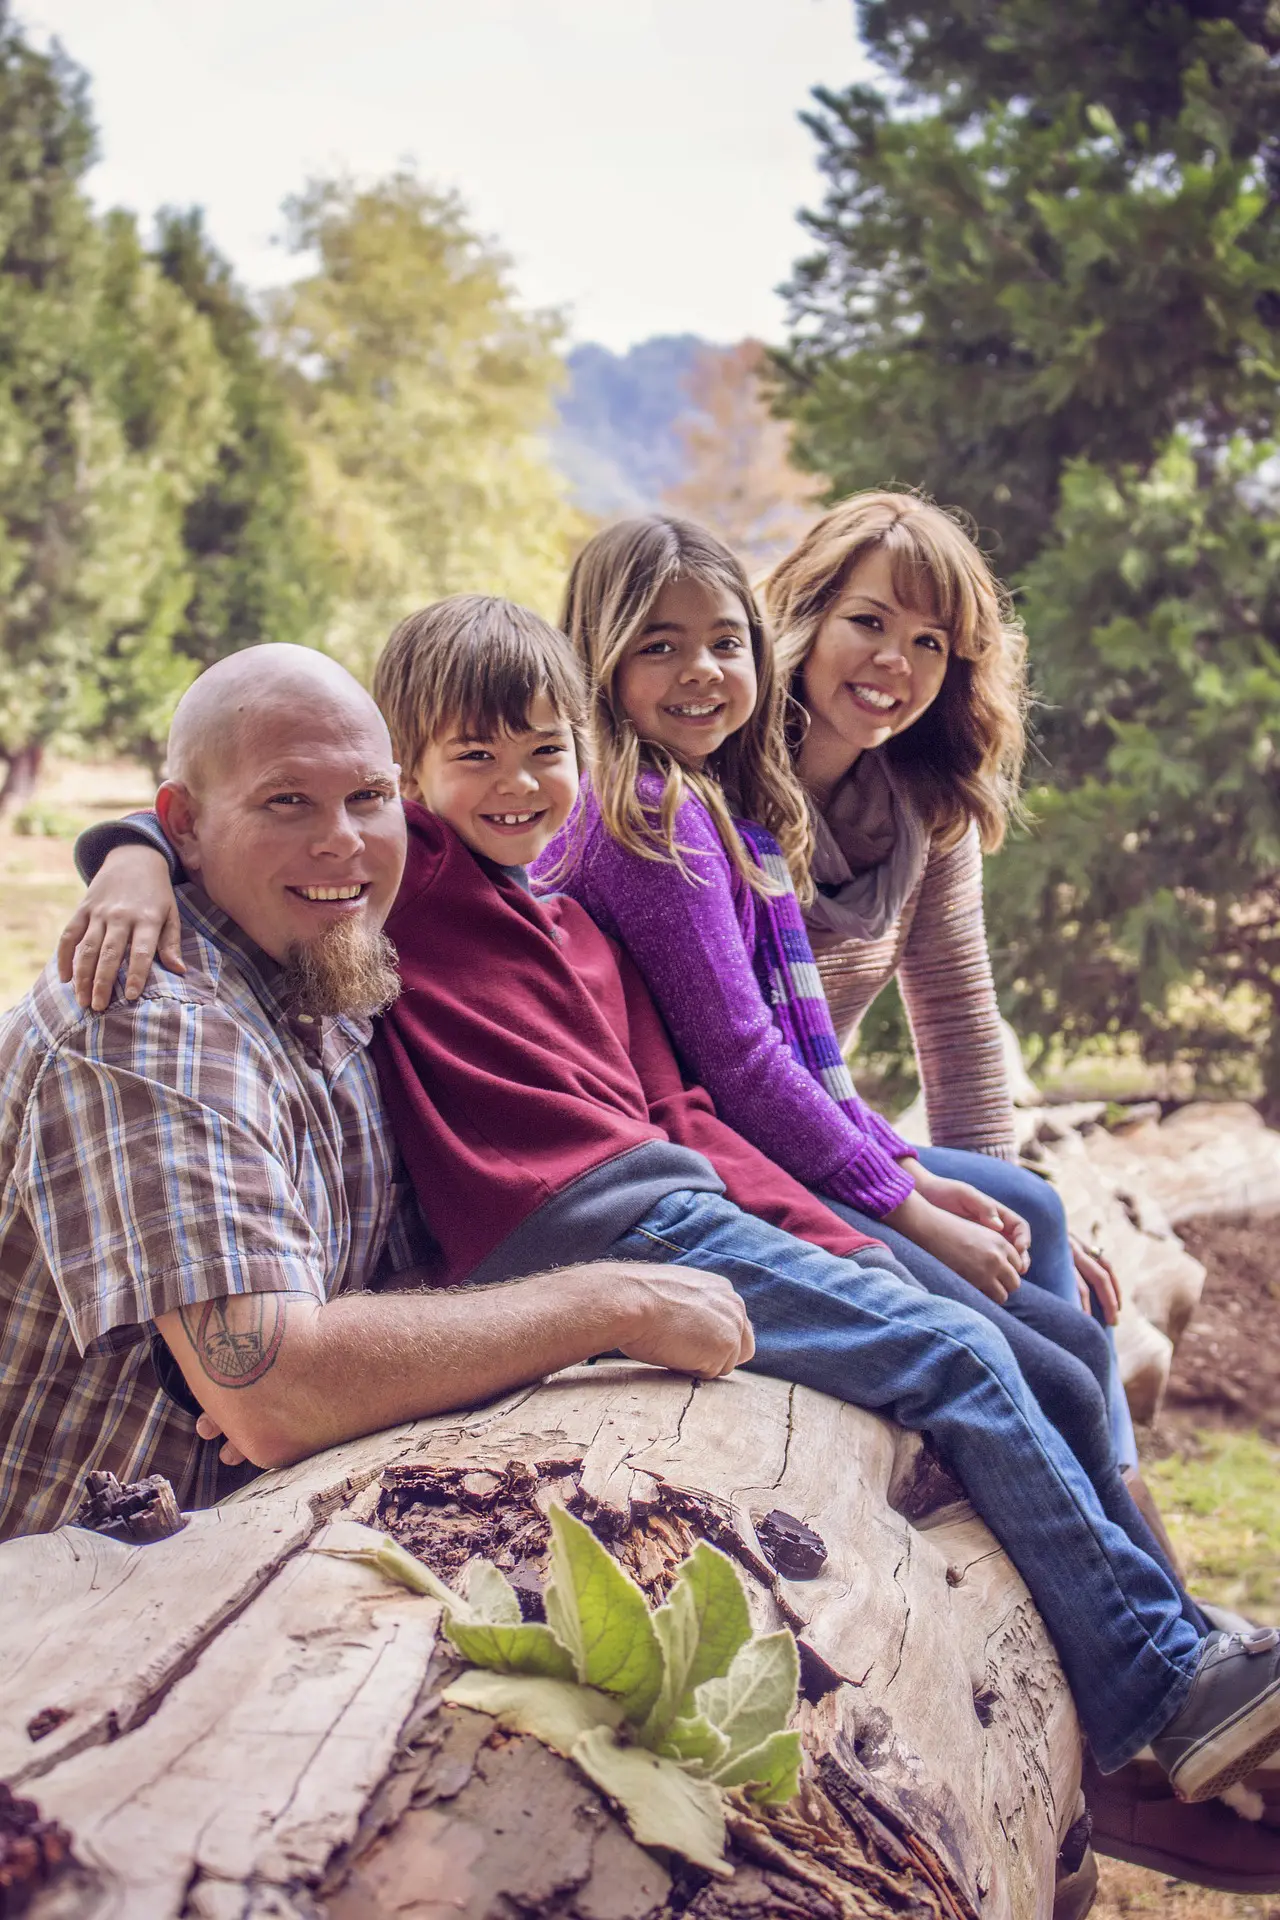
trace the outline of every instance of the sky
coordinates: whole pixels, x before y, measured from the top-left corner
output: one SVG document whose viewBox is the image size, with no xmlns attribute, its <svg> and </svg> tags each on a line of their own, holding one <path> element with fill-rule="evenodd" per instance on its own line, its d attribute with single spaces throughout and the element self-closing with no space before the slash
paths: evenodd
<svg viewBox="0 0 1280 1920">
<path fill-rule="evenodd" d="M 52 33 L 89 75 L 102 157 L 88 184 L 99 205 L 126 205 L 146 219 L 162 204 L 203 206 L 211 235 L 251 288 L 275 285 L 298 269 L 275 243 L 282 200 L 312 175 L 343 171 L 370 180 L 410 158 L 431 183 L 460 191 L 476 225 L 509 253 L 522 300 L 565 310 L 573 340 L 596 340 L 617 350 L 657 333 L 692 331 L 714 341 L 782 337 L 786 310 L 775 290 L 806 243 L 795 210 L 822 197 L 812 137 L 796 118 L 815 83 L 838 87 L 868 73 L 853 32 L 851 0 L 19 0 L 14 10 L 42 44 Z"/>
</svg>

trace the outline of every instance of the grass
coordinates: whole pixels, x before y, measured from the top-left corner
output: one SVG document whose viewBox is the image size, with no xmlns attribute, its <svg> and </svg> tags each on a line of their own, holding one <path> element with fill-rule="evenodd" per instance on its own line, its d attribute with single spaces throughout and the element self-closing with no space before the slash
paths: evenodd
<svg viewBox="0 0 1280 1920">
<path fill-rule="evenodd" d="M 60 932 L 83 890 L 74 870 L 69 844 L 0 834 L 0 883 L 6 903 L 0 934 L 0 1009 L 12 1005 L 26 991 L 52 952 Z"/>
<path fill-rule="evenodd" d="M 1266 1620 L 1280 1620 L 1280 1450 L 1251 1432 L 1199 1432 L 1183 1443 L 1185 1450 L 1143 1468 L 1186 1568 L 1190 1587 L 1204 1598 Z"/>
<path fill-rule="evenodd" d="M 144 770 L 129 763 L 53 763 L 33 802 L 16 817 L 0 822 L 0 884 L 5 904 L 0 923 L 0 1010 L 9 1007 L 25 993 L 54 950 L 59 933 L 84 890 L 75 872 L 72 848 L 77 832 L 94 820 L 108 818 L 149 803 L 152 788 Z"/>
</svg>

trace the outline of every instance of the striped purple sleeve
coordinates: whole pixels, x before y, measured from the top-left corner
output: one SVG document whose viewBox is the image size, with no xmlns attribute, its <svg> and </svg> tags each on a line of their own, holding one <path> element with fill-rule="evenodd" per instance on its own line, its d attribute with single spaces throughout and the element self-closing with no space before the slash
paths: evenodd
<svg viewBox="0 0 1280 1920">
<path fill-rule="evenodd" d="M 916 1149 L 902 1138 L 887 1120 L 860 1101 L 867 1133 L 880 1147 L 896 1161 L 915 1156 Z"/>
<path fill-rule="evenodd" d="M 555 881 L 630 953 L 659 1007 L 686 1072 L 710 1093 L 721 1119 L 783 1169 L 808 1185 L 880 1219 L 907 1198 L 915 1185 L 895 1157 L 912 1151 L 887 1128 L 888 1140 L 855 1124 L 793 1055 L 775 1023 L 761 991 L 743 922 L 751 917 L 751 898 L 734 874 L 712 821 L 698 802 L 687 799 L 677 816 L 676 835 L 692 880 L 672 863 L 646 860 L 626 850 L 608 834 L 589 795 L 566 876 Z"/>
</svg>

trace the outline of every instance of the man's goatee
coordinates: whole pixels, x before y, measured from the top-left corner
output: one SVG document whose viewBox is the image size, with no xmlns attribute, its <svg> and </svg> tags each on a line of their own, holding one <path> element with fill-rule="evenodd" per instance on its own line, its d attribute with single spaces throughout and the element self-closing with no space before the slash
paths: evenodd
<svg viewBox="0 0 1280 1920">
<path fill-rule="evenodd" d="M 386 936 L 348 919 L 337 922 L 314 940 L 292 946 L 285 958 L 279 985 L 281 997 L 292 1013 L 304 1013 L 317 1017 L 327 1015 L 371 1016 L 391 1004 L 401 991 L 395 949 Z"/>
</svg>

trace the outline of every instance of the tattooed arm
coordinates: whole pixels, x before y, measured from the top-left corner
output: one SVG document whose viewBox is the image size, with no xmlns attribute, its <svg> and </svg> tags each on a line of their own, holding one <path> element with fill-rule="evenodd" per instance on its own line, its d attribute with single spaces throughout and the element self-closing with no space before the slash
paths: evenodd
<svg viewBox="0 0 1280 1920">
<path fill-rule="evenodd" d="M 691 1268 L 599 1262 L 490 1287 L 390 1294 L 347 1294 L 325 1303 L 302 1293 L 260 1293 L 229 1296 L 164 1314 L 156 1324 L 206 1415 L 238 1452 L 260 1467 L 281 1467 L 338 1442 L 411 1419 L 474 1404 L 602 1352 L 619 1349 L 635 1359 L 705 1377 L 721 1375 L 750 1358 L 755 1347 L 745 1310 L 726 1280 Z"/>
</svg>

